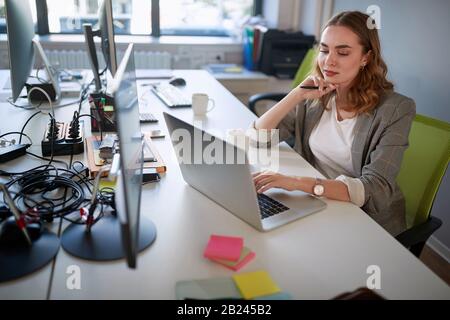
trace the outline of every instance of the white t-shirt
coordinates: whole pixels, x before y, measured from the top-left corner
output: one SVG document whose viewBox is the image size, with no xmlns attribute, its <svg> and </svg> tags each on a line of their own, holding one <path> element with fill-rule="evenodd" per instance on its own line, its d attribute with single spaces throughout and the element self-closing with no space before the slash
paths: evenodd
<svg viewBox="0 0 450 320">
<path fill-rule="evenodd" d="M 358 117 L 339 121 L 336 108 L 335 97 L 332 97 L 323 113 L 321 118 L 313 130 L 309 139 L 310 148 L 315 158 L 316 168 L 328 178 L 341 181 L 347 185 L 348 190 L 351 202 L 360 207 L 364 206 L 365 198 L 364 186 L 361 180 L 357 178 L 358 175 L 354 172 L 351 149 L 354 138 L 354 128 Z"/>
</svg>

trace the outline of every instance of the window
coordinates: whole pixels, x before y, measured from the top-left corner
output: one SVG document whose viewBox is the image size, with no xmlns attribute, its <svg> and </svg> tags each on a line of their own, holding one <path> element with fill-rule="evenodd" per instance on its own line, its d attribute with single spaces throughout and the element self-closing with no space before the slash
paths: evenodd
<svg viewBox="0 0 450 320">
<path fill-rule="evenodd" d="M 0 33 L 6 33 L 6 13 L 5 2 L 4 0 L 0 0 Z M 28 0 L 30 4 L 31 12 L 32 12 L 33 20 L 36 24 L 37 21 L 37 16 L 36 9 L 35 0 Z"/>
<path fill-rule="evenodd" d="M 0 0 L 0 33 L 6 33 L 6 26 L 5 15 L 6 17 L 5 9 L 4 0 Z"/>
<path fill-rule="evenodd" d="M 253 0 L 165 0 L 160 2 L 160 27 L 162 35 L 201 35 L 224 36 L 232 35 L 240 26 L 245 18 L 251 16 L 253 9 Z"/>
<path fill-rule="evenodd" d="M 239 27 L 245 19 L 253 14 L 261 14 L 262 0 L 112 0 L 115 29 L 116 34 L 151 35 L 155 36 L 164 35 L 193 35 L 228 36 L 239 32 Z M 37 30 L 39 34 L 58 33 L 83 34 L 83 24 L 90 23 L 94 26 L 98 24 L 98 9 L 103 0 L 28 0 L 31 5 L 35 22 L 38 11 L 39 21 Z M 0 0 L 0 33 L 6 33 L 4 5 L 4 0 Z"/>
<path fill-rule="evenodd" d="M 98 24 L 98 10 L 103 0 L 72 0 L 68 1 L 54 0 L 47 0 L 49 33 L 83 33 L 83 24 L 89 23 L 95 26 Z M 150 14 L 151 2 L 147 0 L 112 0 L 115 29 L 116 34 L 151 34 L 151 16 Z"/>
</svg>

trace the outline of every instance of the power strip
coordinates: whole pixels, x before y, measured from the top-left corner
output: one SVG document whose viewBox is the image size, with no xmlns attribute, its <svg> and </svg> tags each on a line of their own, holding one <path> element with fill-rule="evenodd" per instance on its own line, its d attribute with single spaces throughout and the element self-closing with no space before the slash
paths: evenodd
<svg viewBox="0 0 450 320">
<path fill-rule="evenodd" d="M 10 161 L 26 154 L 26 150 L 32 145 L 30 144 L 20 144 L 18 145 L 13 145 L 5 147 L 0 148 L 0 163 L 2 163 Z"/>
<path fill-rule="evenodd" d="M 58 129 L 56 131 L 53 138 L 51 138 L 52 134 L 50 126 L 44 134 L 44 138 L 41 143 L 42 152 L 43 156 L 47 157 L 53 155 L 55 156 L 72 155 L 80 154 L 84 152 L 84 122 L 79 122 L 79 131 L 76 137 L 71 134 L 71 124 L 67 123 L 57 122 L 56 125 Z"/>
</svg>

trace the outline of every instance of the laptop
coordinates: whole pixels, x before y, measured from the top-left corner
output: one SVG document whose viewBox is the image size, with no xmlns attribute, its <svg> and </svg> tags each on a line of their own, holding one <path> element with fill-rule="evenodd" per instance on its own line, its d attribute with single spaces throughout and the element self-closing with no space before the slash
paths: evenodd
<svg viewBox="0 0 450 320">
<path fill-rule="evenodd" d="M 299 191 L 289 192 L 282 190 L 270 190 L 260 195 L 256 192 L 251 172 L 251 168 L 245 151 L 214 136 L 210 135 L 204 131 L 169 114 L 164 112 L 165 121 L 167 125 L 183 177 L 186 183 L 236 216 L 260 231 L 269 231 L 286 224 L 324 209 L 327 205 L 321 200 L 311 195 Z M 202 155 L 210 152 L 212 143 L 216 146 L 222 146 L 223 152 L 220 153 L 219 158 L 215 155 L 216 160 L 222 157 L 222 161 L 215 163 L 207 159 L 199 158 L 200 150 Z M 194 142 L 184 144 L 185 136 L 177 141 L 172 139 L 182 136 L 183 132 L 191 137 L 202 137 L 201 146 L 194 146 Z M 228 159 L 231 159 L 230 151 L 234 161 L 226 161 L 228 152 Z M 191 151 L 182 149 L 184 146 L 188 146 Z"/>
</svg>

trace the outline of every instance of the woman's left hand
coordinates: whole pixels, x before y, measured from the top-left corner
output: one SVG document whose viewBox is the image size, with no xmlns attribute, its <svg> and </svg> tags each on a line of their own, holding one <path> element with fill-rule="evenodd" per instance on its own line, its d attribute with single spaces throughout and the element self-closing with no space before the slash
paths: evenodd
<svg viewBox="0 0 450 320">
<path fill-rule="evenodd" d="M 273 172 L 266 172 L 262 172 L 253 174 L 253 179 L 256 189 L 257 193 L 262 193 L 270 189 L 275 188 L 280 188 L 289 191 L 299 190 L 297 186 L 299 182 L 298 178 L 288 176 Z"/>
</svg>

